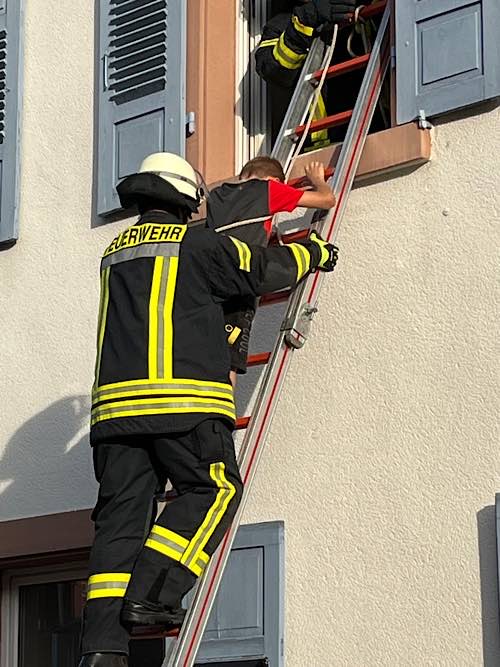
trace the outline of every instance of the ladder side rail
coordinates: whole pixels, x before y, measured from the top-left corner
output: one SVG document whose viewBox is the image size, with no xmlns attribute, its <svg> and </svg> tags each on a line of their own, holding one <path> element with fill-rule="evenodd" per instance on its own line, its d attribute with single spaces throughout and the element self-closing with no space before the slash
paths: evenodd
<svg viewBox="0 0 500 667">
<path fill-rule="evenodd" d="M 280 129 L 271 153 L 271 157 L 278 159 L 286 170 L 294 151 L 295 139 L 293 131 L 305 121 L 315 94 L 315 87 L 310 76 L 315 71 L 324 68 L 325 46 L 320 38 L 316 38 L 311 47 L 302 69 Z"/>
<path fill-rule="evenodd" d="M 245 486 L 241 503 L 232 525 L 210 562 L 199 585 L 178 639 L 174 644 L 171 654 L 165 660 L 164 667 L 192 667 L 223 573 L 240 521 L 256 470 L 264 448 L 263 444 L 275 411 L 284 376 L 290 362 L 292 349 L 287 345 L 284 330 L 278 338 L 269 364 L 266 370 L 261 392 L 256 404 L 255 416 L 251 420 L 240 454 L 240 467 Z M 323 221 L 321 228 L 327 228 L 327 239 L 335 238 L 352 184 L 368 129 L 388 63 L 388 44 L 387 29 L 390 10 L 388 5 L 385 11 L 348 131 L 331 185 L 338 197 L 338 205 Z M 306 296 L 310 300 L 317 292 L 321 284 L 319 271 L 308 279 L 300 290 L 301 300 Z M 289 314 L 301 303 L 294 298 L 288 310 Z M 387 59 L 383 53 L 382 47 L 387 50 Z"/>
<path fill-rule="evenodd" d="M 388 69 L 390 58 L 389 28 L 390 2 L 386 7 L 353 113 L 333 177 L 329 181 L 337 200 L 336 206 L 325 216 L 319 219 L 317 226 L 318 231 L 328 242 L 334 242 L 337 236 L 365 142 L 368 131 L 380 93 L 384 77 Z M 309 304 L 312 309 L 316 307 L 317 296 L 324 277 L 322 272 L 318 271 L 307 278 L 292 295 L 283 327 L 292 334 L 287 339 L 294 345 L 294 327 L 305 305 Z"/>
</svg>

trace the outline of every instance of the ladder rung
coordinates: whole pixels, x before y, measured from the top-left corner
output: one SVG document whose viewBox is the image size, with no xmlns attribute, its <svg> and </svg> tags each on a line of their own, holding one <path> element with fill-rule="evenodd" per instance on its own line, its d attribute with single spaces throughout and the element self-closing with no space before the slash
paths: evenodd
<svg viewBox="0 0 500 667">
<path fill-rule="evenodd" d="M 361 17 L 366 18 L 370 18 L 378 14 L 382 13 L 385 9 L 387 4 L 387 0 L 382 0 L 379 2 L 377 2 L 363 8 L 360 13 Z"/>
<path fill-rule="evenodd" d="M 351 60 L 336 64 L 330 67 L 327 71 L 325 79 L 330 79 L 364 67 L 369 61 L 371 53 L 357 57 L 351 59 Z M 320 80 L 323 74 L 323 70 L 318 70 L 310 76 L 312 80 Z"/>
<path fill-rule="evenodd" d="M 268 364 L 272 353 L 268 352 L 266 353 L 261 353 L 248 356 L 247 361 L 247 367 L 251 367 Z"/>
<path fill-rule="evenodd" d="M 247 428 L 251 419 L 250 416 L 246 416 L 248 417 L 242 417 L 237 419 L 235 425 L 235 429 L 238 430 L 242 430 Z"/>
<path fill-rule="evenodd" d="M 282 241 L 286 244 L 304 240 L 308 238 L 310 232 L 310 228 L 305 228 L 307 229 L 302 229 L 286 234 L 282 236 Z"/>
<path fill-rule="evenodd" d="M 322 119 L 312 122 L 309 129 L 309 133 L 347 124 L 351 119 L 353 112 L 351 109 L 334 115 L 328 116 Z M 306 128 L 306 125 L 300 125 L 295 130 L 295 134 L 299 135 L 303 134 Z"/>
<path fill-rule="evenodd" d="M 259 303 L 260 306 L 265 305 L 269 305 L 286 302 L 289 298 L 291 294 L 291 290 L 285 290 L 281 291 L 267 294 L 261 297 Z"/>
<path fill-rule="evenodd" d="M 179 634 L 179 629 L 177 629 L 166 631 L 162 631 L 158 629 L 150 629 L 146 627 L 139 627 L 133 631 L 131 635 L 134 641 L 140 640 L 163 639 L 169 637 L 177 637 Z"/>
</svg>

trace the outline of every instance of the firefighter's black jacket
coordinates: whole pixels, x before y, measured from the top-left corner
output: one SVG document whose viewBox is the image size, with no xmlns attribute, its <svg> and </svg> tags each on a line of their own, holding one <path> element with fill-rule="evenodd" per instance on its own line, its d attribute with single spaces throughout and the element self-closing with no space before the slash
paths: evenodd
<svg viewBox="0 0 500 667">
<path fill-rule="evenodd" d="M 294 285 L 320 262 L 320 250 L 315 243 L 293 244 L 286 247 L 266 248 L 249 246 L 243 242 L 201 227 L 189 228 L 169 213 L 156 212 L 143 215 L 137 223 L 120 234 L 107 248 L 101 261 L 101 294 L 99 316 L 95 381 L 92 394 L 91 444 L 129 435 L 162 434 L 188 430 L 204 419 L 216 416 L 234 423 L 235 411 L 232 388 L 228 379 L 230 363 L 225 331 L 222 303 L 233 296 L 255 296 Z"/>
<path fill-rule="evenodd" d="M 272 17 L 264 27 L 261 40 L 255 54 L 257 71 L 260 76 L 269 83 L 273 83 L 283 88 L 289 88 L 294 86 L 307 54 L 314 39 L 320 33 L 328 40 L 334 24 L 341 20 L 354 10 L 356 4 L 355 0 L 317 0 L 296 5 L 291 13 L 282 13 Z"/>
<path fill-rule="evenodd" d="M 305 8 L 297 7 L 293 13 L 282 13 L 272 17 L 264 27 L 261 40 L 255 54 L 257 72 L 264 80 L 284 88 L 290 88 L 294 86 L 302 66 L 315 35 L 315 26 L 305 25 L 296 14 L 301 15 L 305 13 Z"/>
</svg>

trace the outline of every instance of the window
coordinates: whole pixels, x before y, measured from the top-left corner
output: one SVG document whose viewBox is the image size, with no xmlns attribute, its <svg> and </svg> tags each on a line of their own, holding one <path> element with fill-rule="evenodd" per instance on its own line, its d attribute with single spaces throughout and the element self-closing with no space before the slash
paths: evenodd
<svg viewBox="0 0 500 667">
<path fill-rule="evenodd" d="M 2 646 L 2 664 L 11 667 L 69 667 L 77 664 L 79 655 L 79 641 L 82 613 L 86 597 L 86 583 L 87 575 L 85 565 L 62 570 L 50 568 L 41 573 L 15 573 L 5 577 L 2 616 L 4 630 Z M 130 667 L 161 667 L 164 656 L 164 643 L 162 639 L 143 639 L 130 642 Z"/>
<path fill-rule="evenodd" d="M 21 68 L 21 45 L 22 31 L 21 20 L 22 0 L 0 0 L 0 247 L 12 245 L 18 237 L 19 155 L 19 137 L 22 83 Z"/>
<path fill-rule="evenodd" d="M 240 527 L 222 585 L 218 595 L 198 657 L 200 666 L 208 662 L 213 667 L 219 664 L 247 667 L 281 667 L 283 635 L 283 525 L 277 522 Z M 66 667 L 77 664 L 79 652 L 79 636 L 82 613 L 85 602 L 87 573 L 85 563 L 67 567 L 52 567 L 36 570 L 14 571 L 5 574 L 2 586 L 2 665 L 13 667 Z M 135 639 L 130 645 L 130 667 L 161 667 L 166 651 L 166 642 L 161 638 Z M 245 595 L 246 605 L 241 605 L 241 595 Z"/>
<path fill-rule="evenodd" d="M 123 178 L 136 172 L 144 157 L 152 152 L 169 151 L 183 154 L 185 145 L 185 103 L 186 3 L 162 0 L 145 3 L 141 0 L 100 0 L 99 79 L 99 118 L 97 184 L 97 206 L 99 215 L 106 215 L 120 208 L 115 186 Z"/>
<path fill-rule="evenodd" d="M 53 568 L 35 575 L 28 572 L 20 572 L 4 578 L 2 589 L 2 664 L 14 667 L 42 667 L 42 665 L 53 665 L 76 664 L 78 656 L 79 629 L 81 614 L 85 597 L 85 571 L 83 567 L 61 571 Z"/>
<path fill-rule="evenodd" d="M 417 119 L 422 111 L 428 118 L 500 95 L 500 41 L 498 35 L 500 28 L 500 2 L 493 0 L 388 0 L 394 8 L 393 19 L 391 23 L 392 65 L 387 75 L 369 132 L 373 134 Z M 339 31 L 332 64 L 349 61 L 353 55 L 362 56 L 358 63 L 363 65 L 364 55 L 369 49 L 379 25 L 384 1 L 363 2 L 358 1 L 365 6 L 365 35 L 354 33 L 347 48 L 347 39 L 354 29 L 348 26 Z M 364 72 L 364 65 L 326 81 L 322 92 L 328 116 L 353 109 Z M 262 95 L 271 97 L 273 114 L 268 112 L 266 124 L 267 140 L 262 146 L 269 149 L 288 103 L 285 89 L 277 89 L 286 97 L 284 103 L 270 86 L 262 88 Z M 343 141 L 347 127 L 347 121 L 328 130 L 329 141 L 336 144 Z M 266 15 L 261 6 L 262 0 L 257 0 L 255 5 L 262 8 L 252 16 L 254 23 L 249 22 L 250 35 L 261 32 L 262 24 L 254 25 L 258 14 L 263 22 Z M 269 3 L 269 16 L 287 10 L 287 5 L 280 0 Z M 384 141 L 400 142 L 401 134 L 395 131 L 384 133 Z M 254 116 L 263 105 L 253 99 Z M 251 127 L 251 119 L 243 123 Z M 276 113 L 280 103 L 282 109 Z"/>
<path fill-rule="evenodd" d="M 282 88 L 272 84 L 265 84 L 256 73 L 254 56 L 264 25 L 269 18 L 290 11 L 290 3 L 283 0 L 274 0 L 270 2 L 263 0 L 243 0 L 240 4 L 240 24 L 238 37 L 239 49 L 239 83 L 237 87 L 237 147 L 236 174 L 245 161 L 261 153 L 269 153 L 277 135 L 294 89 Z M 341 76 L 326 81 L 322 92 L 327 115 L 333 115 L 353 109 L 364 74 L 364 68 L 357 68 Z M 353 56 L 349 52 L 347 45 L 356 56 L 365 55 L 376 36 L 382 13 L 378 12 L 367 20 L 364 35 L 348 26 L 340 30 L 337 39 L 332 65 L 350 60 Z M 389 127 L 391 123 L 390 73 L 388 74 L 370 131 L 375 132 Z M 330 142 L 335 143 L 343 141 L 347 127 L 347 121 L 327 131 Z M 325 136 L 321 136 L 321 145 L 324 145 Z"/>
<path fill-rule="evenodd" d="M 236 137 L 235 145 L 236 149 L 235 173 L 239 173 L 242 167 L 247 161 L 260 154 L 264 154 L 270 151 L 269 137 L 267 131 L 267 119 L 268 115 L 265 83 L 256 73 L 253 54 L 260 41 L 261 31 L 267 19 L 268 7 L 268 0 L 241 0 L 238 4 L 237 36 L 235 125 Z"/>
</svg>

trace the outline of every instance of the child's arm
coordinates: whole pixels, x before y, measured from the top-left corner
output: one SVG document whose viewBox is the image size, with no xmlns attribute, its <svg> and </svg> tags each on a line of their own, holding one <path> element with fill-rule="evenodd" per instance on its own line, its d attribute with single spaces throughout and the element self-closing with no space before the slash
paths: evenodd
<svg viewBox="0 0 500 667">
<path fill-rule="evenodd" d="M 314 190 L 305 191 L 299 201 L 298 206 L 317 209 L 329 209 L 336 205 L 336 200 L 334 195 L 329 186 L 325 181 L 325 171 L 324 166 L 321 162 L 315 161 L 308 164 L 305 168 L 305 172 L 307 177 L 313 186 Z"/>
</svg>

